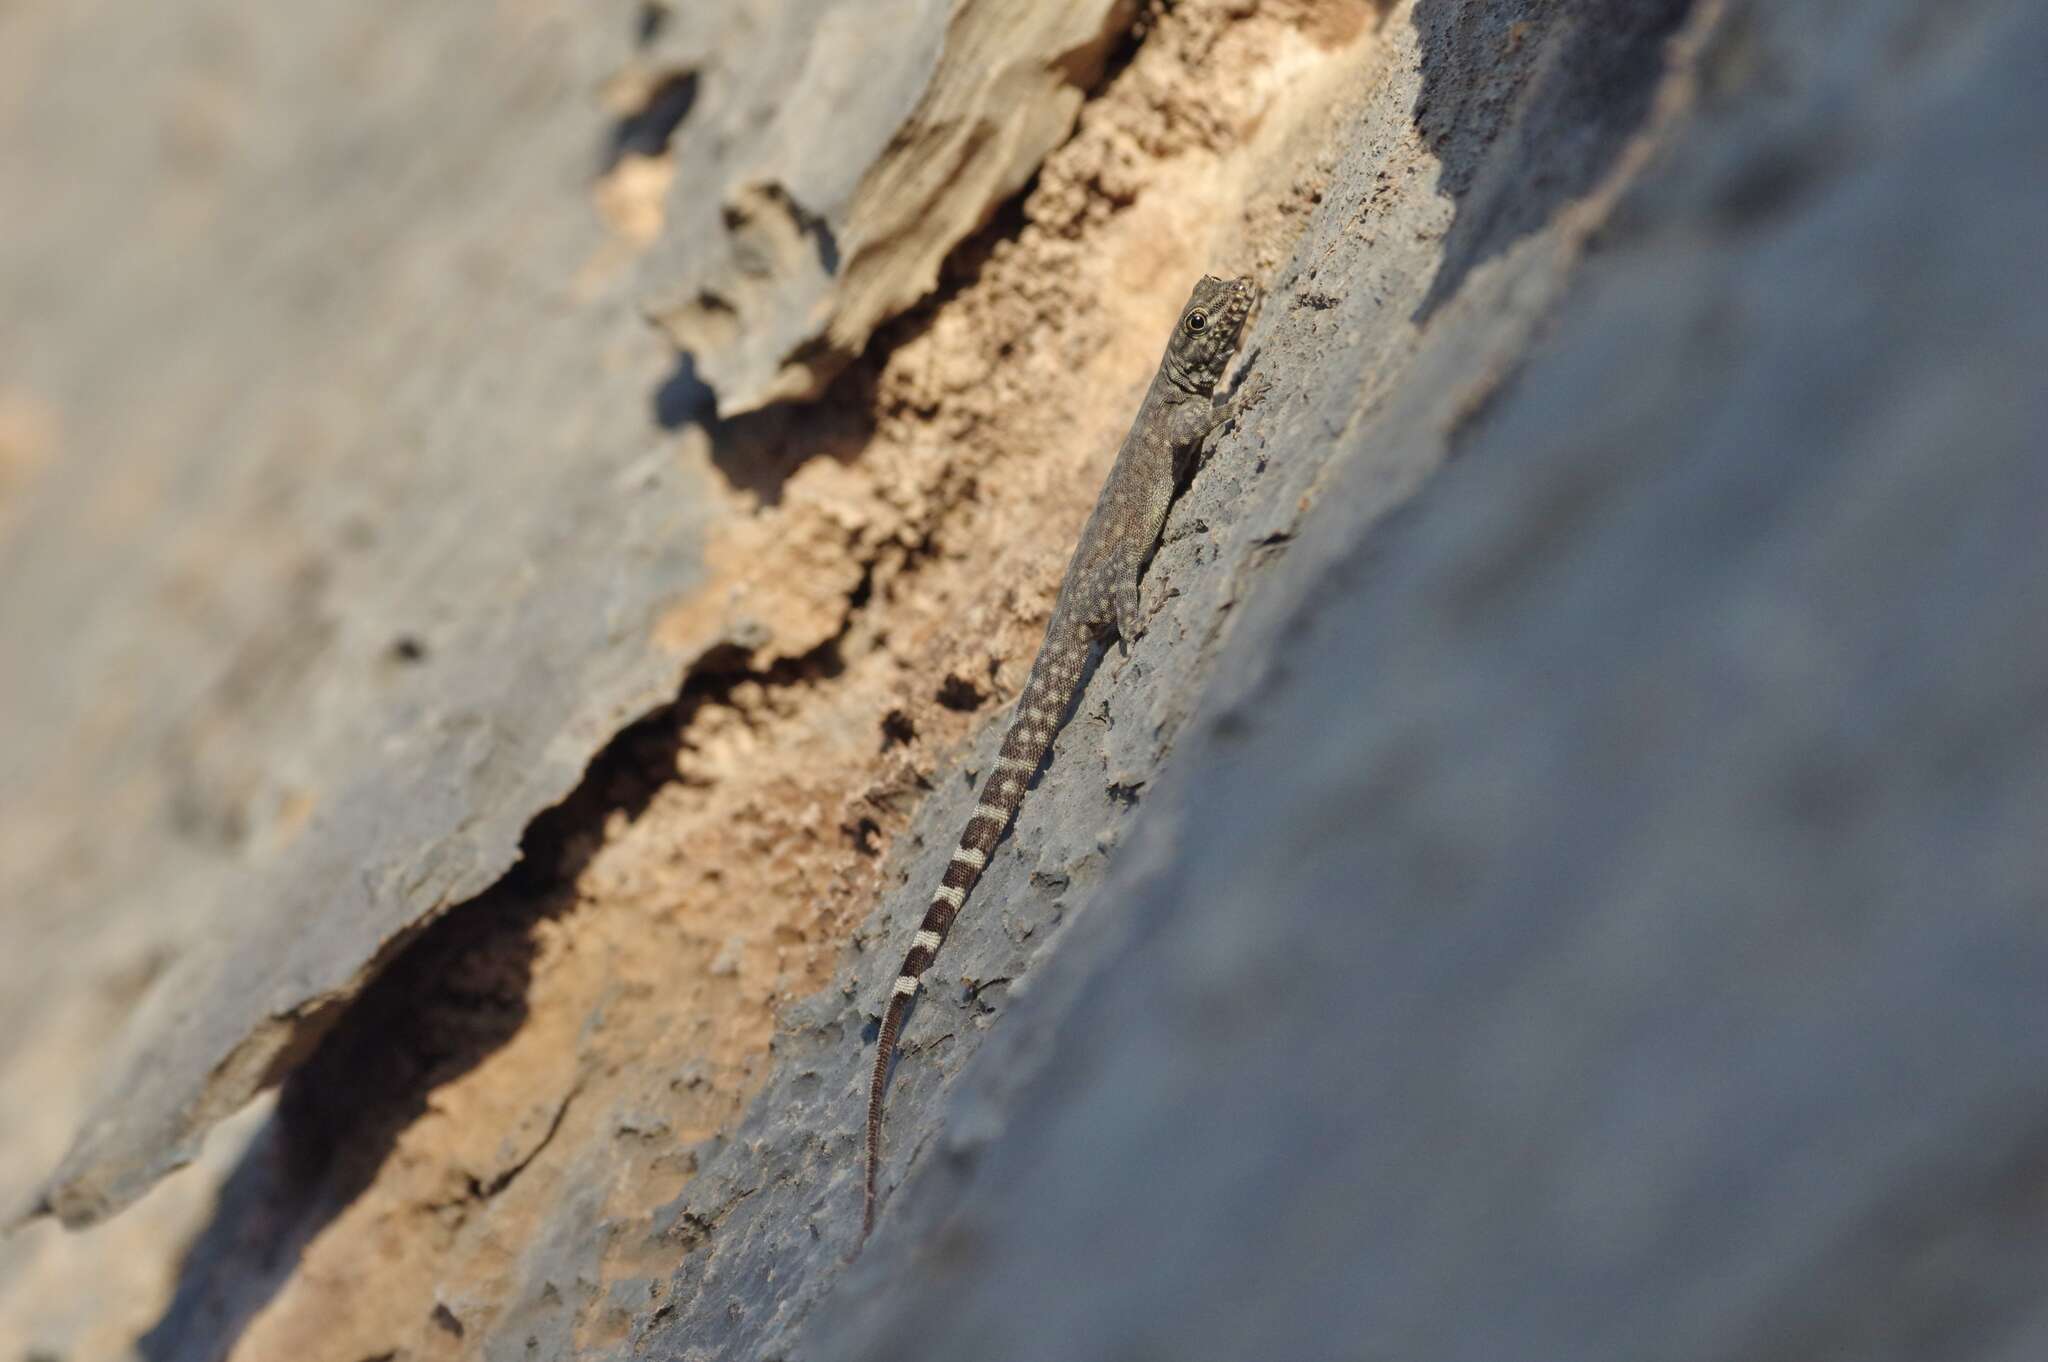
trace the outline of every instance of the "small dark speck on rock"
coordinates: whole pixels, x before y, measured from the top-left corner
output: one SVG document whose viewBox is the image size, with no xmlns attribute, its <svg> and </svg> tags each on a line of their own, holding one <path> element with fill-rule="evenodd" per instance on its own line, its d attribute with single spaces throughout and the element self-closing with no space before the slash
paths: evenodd
<svg viewBox="0 0 2048 1362">
<path fill-rule="evenodd" d="M 948 709 L 958 712 L 971 712 L 981 707 L 987 697 L 986 693 L 972 682 L 955 674 L 948 674 L 937 691 L 936 698 L 939 704 Z"/>
<path fill-rule="evenodd" d="M 465 1330 L 462 1324 L 445 1303 L 437 1303 L 430 1317 L 434 1324 L 458 1340 L 464 1336 Z"/>
<path fill-rule="evenodd" d="M 916 739 L 917 731 L 911 719 L 899 709 L 894 709 L 885 715 L 881 723 L 884 752 L 897 745 L 906 745 Z"/>
</svg>

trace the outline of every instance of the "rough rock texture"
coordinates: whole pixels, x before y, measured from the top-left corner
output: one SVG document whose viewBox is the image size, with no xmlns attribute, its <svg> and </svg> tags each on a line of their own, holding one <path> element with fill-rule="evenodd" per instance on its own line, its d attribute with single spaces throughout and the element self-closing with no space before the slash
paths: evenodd
<svg viewBox="0 0 2048 1362">
<path fill-rule="evenodd" d="M 6 1084 L 48 1084 L 34 1125 L 9 1112 L 9 1164 L 78 1111 L 76 1049 L 148 984 L 131 937 L 158 872 L 169 872 L 159 969 L 183 934 L 356 932 L 337 1000 L 366 981 L 374 933 L 281 916 L 295 899 L 213 895 L 266 855 L 312 857 L 351 828 L 252 795 L 301 761 L 405 769 L 363 735 L 432 733 L 468 676 L 501 675 L 521 730 L 383 790 L 385 824 L 466 807 L 431 862 L 490 880 L 462 838 L 517 838 L 524 860 L 391 956 L 354 1002 L 319 1017 L 273 1115 L 249 1115 L 207 1151 L 219 1187 L 177 1178 L 112 1224 L 74 1241 L 40 1225 L 0 1256 L 0 1332 L 15 1353 L 155 1357 L 2037 1356 L 2047 1333 L 2035 1161 L 2044 1115 L 2043 17 L 2022 3 L 1182 4 L 1147 16 L 1072 136 L 983 236 L 955 252 L 938 295 L 883 331 L 816 408 L 711 420 L 692 368 L 648 369 L 631 300 L 681 277 L 667 233 L 699 208 L 677 171 L 736 86 L 677 58 L 691 23 L 728 25 L 719 51 L 762 72 L 800 70 L 797 11 L 650 7 L 599 41 L 564 13 L 478 61 L 459 21 L 393 9 L 333 51 L 422 82 L 449 62 L 528 112 L 518 166 L 435 200 L 422 261 L 388 240 L 363 253 L 384 287 L 469 287 L 459 335 L 320 368 L 346 437 L 325 454 L 275 447 L 298 398 L 228 396 L 203 345 L 101 402 L 70 346 L 90 341 L 109 373 L 148 375 L 121 357 L 200 320 L 249 346 L 291 327 L 202 305 L 232 267 L 286 231 L 333 169 L 291 178 L 320 144 L 260 164 L 275 220 L 246 239 L 181 198 L 189 167 L 144 192 L 162 257 L 57 310 L 57 222 L 13 238 L 5 317 L 97 319 L 61 345 L 0 332 L 16 387 L 0 402 L 0 552 L 8 555 L 8 918 L 41 989 L 7 988 Z M 1250 361 L 1276 382 L 1246 430 L 1220 442 L 1146 580 L 1152 629 L 1128 656 L 1111 652 L 991 866 L 908 1029 L 892 1095 L 883 1223 L 853 1266 L 864 1030 L 986 763 L 1082 514 L 1190 272 L 1250 267 L 1274 283 Z M 240 681 L 125 710 L 92 688 L 122 674 L 102 638 L 177 639 L 143 594 L 176 556 L 150 535 L 229 544 L 200 600 L 225 640 L 259 639 Z M 381 445 L 447 432 L 404 548 L 371 553 L 334 592 L 273 568 L 251 545 L 296 545 Z M 431 269 L 456 223 L 504 221 L 552 248 L 520 254 L 561 285 L 506 301 L 502 276 Z M 487 579 L 494 552 L 586 604 L 644 600 L 623 643 Z M 630 514 L 599 431 L 543 478 L 549 421 L 613 421 L 636 456 Z M 160 786 L 235 759 L 204 854 Z M 386 648 L 416 708 L 366 714 L 349 658 Z M 32 70 L 84 31 L 31 6 L 0 48 Z M 529 749 L 563 754 L 554 796 L 476 778 Z M 311 355 L 364 328 L 366 303 L 341 291 L 307 324 Z M 148 1104 L 115 1093 L 92 1137 L 151 1149 Z M 452 145 L 496 146 L 507 109 L 484 104 Z M 133 841 L 101 849 L 77 808 L 135 821 Z M 286 239 L 273 277 L 302 282 L 323 254 Z M 241 128 L 237 104 L 208 86 L 200 129 Z M 251 452 L 224 470 L 201 456 L 220 444 L 218 410 Z M 422 603 L 464 617 L 390 647 Z M 354 153 L 394 157 L 419 107 Z M 608 128 L 581 176 L 565 128 Z M 262 624 L 332 617 L 315 647 Z M 560 373 L 561 355 L 596 345 L 612 358 Z"/>
<path fill-rule="evenodd" d="M 1290 238 L 1289 182 L 1327 130 L 1327 92 L 1371 35 L 1364 5 L 1258 14 L 1210 3 L 1160 19 L 1012 218 L 950 265 L 946 307 L 923 309 L 815 409 L 709 423 L 705 393 L 645 330 L 639 303 L 662 279 L 634 254 L 668 221 L 676 146 L 746 117 L 717 98 L 749 82 L 708 72 L 701 91 L 646 56 L 664 25 L 626 10 L 602 32 L 532 9 L 490 25 L 351 13 L 307 30 L 318 50 L 288 53 L 295 30 L 220 5 L 179 37 L 141 26 L 104 51 L 61 10 L 11 10 L 26 135 L 10 169 L 53 187 L 7 266 L 28 397 L 10 399 L 12 558 L 10 705 L 10 839 L 9 932 L 21 931 L 7 1082 L 42 1099 L 7 1109 L 12 1194 L 85 1128 L 48 1201 L 74 1219 L 95 1215 L 190 1155 L 202 1130 L 350 1015 L 289 1098 L 280 1117 L 207 1151 L 208 1169 L 79 1241 L 39 1225 L 5 1245 L 0 1323 L 66 1355 L 116 1352 L 139 1334 L 145 1355 L 368 1356 L 471 1339 L 532 1292 L 561 1299 L 522 1257 L 573 1242 L 600 1282 L 665 1275 L 675 1250 L 630 1233 L 689 1176 L 688 1143 L 729 1125 L 760 1083 L 779 1007 L 822 986 L 873 897 L 881 858 L 946 755 L 1022 670 L 1060 563 L 1191 273 L 1226 260 L 1266 271 Z M 207 158 L 129 165 L 133 139 L 66 148 L 57 111 L 109 86 L 169 128 L 193 100 L 183 43 L 217 51 Z M 181 339 L 162 389 L 121 344 L 136 306 Z M 518 850 L 524 868 L 439 928 L 416 935 L 447 898 Z M 721 62 L 774 64 L 773 37 L 730 10 Z M 433 748 L 449 696 L 478 698 L 468 758 Z M 283 281 L 279 308 L 225 308 L 252 260 Z M 270 543 L 328 565 L 332 515 L 337 575 L 284 572 L 254 547 Z M 511 113 L 438 81 L 451 69 L 487 70 Z M 134 1040 L 91 1114 L 80 1108 L 123 1023 Z M 60 169 L 86 153 L 144 206 L 116 212 L 101 180 Z M 126 496 L 127 541 L 88 533 L 114 485 Z M 616 1327 L 585 1291 L 556 1309 L 600 1336 Z M 206 1233 L 175 1259 L 223 1168 L 234 1167 Z M 330 124 L 294 116 L 293 107 L 354 108 L 370 91 L 371 113 Z M 576 783 L 576 768 L 634 711 L 647 715 Z M 577 785 L 559 816 L 529 823 L 555 780 Z M 442 141 L 419 137 L 443 99 L 463 104 Z M 164 575 L 193 598 L 190 615 L 157 610 Z M 189 541 L 210 554 L 181 577 L 171 549 Z M 610 666 L 637 680 L 626 703 L 602 686 Z M 133 257 L 125 292 L 92 272 Z M 297 639 L 310 618 L 340 641 Z M 410 700 L 381 705 L 387 673 Z"/>
<path fill-rule="evenodd" d="M 1920 6 L 1733 5 L 1700 58 L 1697 102 L 1621 210 L 1539 351 L 1456 443 L 1458 460 L 1397 524 L 1361 533 L 1384 465 L 1426 434 L 1396 419 L 1362 424 L 1301 530 L 1300 555 L 1318 560 L 1246 603 L 1285 622 L 1223 652 L 1215 707 L 1169 762 L 1091 913 L 971 1067 L 893 1220 L 790 1357 L 2032 1358 L 2048 1347 L 2040 1162 L 2048 1135 L 2048 848 L 2038 824 L 2048 800 L 2048 390 L 2037 379 L 2048 341 L 2035 258 L 2048 196 L 2020 167 L 2044 164 L 2048 15 L 2020 4 L 1931 18 Z M 694 1357 L 685 1329 L 652 1329 L 649 1355 Z"/>
<path fill-rule="evenodd" d="M 486 889 L 515 860 L 525 824 L 574 785 L 590 755 L 626 721 L 673 697 L 688 656 L 718 639 L 662 640 L 656 621 L 704 579 L 703 525 L 718 505 L 708 473 L 673 458 L 646 410 L 668 360 L 634 325 L 629 278 L 579 270 L 613 245 L 580 191 L 597 167 L 603 123 L 588 106 L 580 128 L 554 111 L 628 49 L 628 30 L 574 26 L 542 7 L 481 24 L 397 5 L 286 16 L 215 4 L 130 24 L 27 9 L 7 16 L 24 151 L 9 172 L 5 323 L 9 378 L 64 415 L 60 438 L 4 550 L 8 783 L 9 885 L 27 902 L 32 946 L 68 973 L 81 918 L 108 924 L 86 969 L 164 974 L 130 1021 L 124 1058 L 47 1193 L 51 1210 L 79 1224 L 126 1204 L 305 1049 L 372 970 L 425 921 Z M 141 139 L 101 116 L 81 69 L 120 72 L 137 107 L 161 111 Z M 502 59 L 506 78 L 452 105 L 445 71 Z M 366 105 L 359 118 L 277 118 L 287 100 Z M 420 144 L 427 123 L 483 156 L 462 165 Z M 151 943 L 137 965 L 130 929 Z"/>
<path fill-rule="evenodd" d="M 705 174 L 687 153 L 679 169 L 694 189 L 655 264 L 674 266 L 667 296 L 652 311 L 714 391 L 719 414 L 729 417 L 785 400 L 814 398 L 863 349 L 876 329 L 934 290 L 945 257 L 1024 185 L 1046 153 L 1067 134 L 1084 95 L 1136 14 L 1133 0 L 864 0 L 854 4 L 782 6 L 776 18 L 802 46 L 801 66 L 746 95 L 760 111 L 736 148 L 721 147 L 723 181 Z M 659 55 L 679 70 L 695 71 L 713 52 L 694 35 L 658 46 Z"/>
<path fill-rule="evenodd" d="M 178 727 L 156 740 L 180 747 L 171 837 L 259 848 L 253 883 L 197 871 L 168 891 L 204 905 L 232 893 L 253 908 L 213 927 L 223 949 L 184 952 L 131 1033 L 132 1053 L 45 1194 L 49 1208 L 74 1225 L 100 1219 L 192 1155 L 203 1131 L 293 1064 L 381 963 L 449 905 L 473 898 L 505 872 L 533 815 L 566 794 L 606 736 L 674 695 L 684 665 L 729 641 L 772 663 L 805 621 L 728 616 L 719 604 L 661 620 L 681 600 L 709 601 L 702 528 L 719 501 L 700 473 L 666 456 L 646 410 L 659 348 L 644 337 L 627 363 L 616 335 L 631 299 L 618 248 L 563 187 L 602 150 L 605 166 L 668 159 L 677 123 L 700 120 L 668 174 L 745 183 L 757 206 L 790 190 L 829 207 L 847 259 L 817 286 L 847 292 L 839 363 L 933 283 L 938 260 L 1012 191 L 1062 132 L 1120 25 L 1104 0 L 1091 6 L 964 7 L 942 28 L 936 6 L 844 6 L 752 31 L 741 10 L 656 24 L 628 59 L 625 20 L 608 32 L 544 9 L 490 29 L 486 59 L 514 65 L 491 113 L 521 162 L 435 186 L 439 202 L 371 194 L 332 158 L 367 145 L 384 176 L 404 153 L 381 129 L 310 124 L 260 150 L 228 145 L 242 128 L 216 106 L 262 99 L 262 82 L 325 81 L 336 104 L 353 83 L 371 87 L 392 130 L 439 117 L 438 63 L 474 62 L 477 33 L 459 19 L 386 41 L 368 17 L 336 18 L 335 43 L 366 45 L 360 69 L 327 74 L 319 46 L 271 57 L 287 37 L 220 6 L 206 93 L 165 95 L 179 112 L 210 99 L 190 133 L 225 182 L 176 185 L 200 203 L 170 232 L 101 229 L 140 281 L 96 309 L 22 302 L 83 354 L 145 309 L 204 318 L 189 380 L 157 378 L 166 407 L 199 414 L 252 372 L 283 376 L 272 397 L 235 408 L 242 439 L 195 433 L 149 472 L 188 496 L 234 465 L 243 489 L 295 502 L 275 514 L 273 559 L 207 560 L 246 505 L 167 520 L 173 548 L 133 535 L 93 586 L 137 578 L 176 555 L 197 614 L 265 572 L 290 574 L 295 591 L 253 601 L 225 628 L 239 655 L 194 662 L 205 719 L 112 697 L 146 714 L 102 741 L 134 747 L 140 726 Z M 9 611 L 28 635 L 7 688 L 30 714 L 79 711 L 73 679 L 41 660 L 58 655 L 86 584 L 55 590 L 34 570 L 97 509 L 93 489 L 128 432 L 87 426 L 72 437 L 95 454 L 60 462 L 21 554 Z M 60 746 L 62 720 L 24 722 L 22 767 L 39 775 L 24 808 L 73 809 L 83 798 L 47 794 L 105 769 Z M 318 319 L 296 327 L 261 306 L 224 316 L 210 301 L 270 268 L 320 290 Z M 59 201 L 32 222 L 10 274 L 24 291 L 50 289 L 44 261 L 80 251 L 70 232 L 87 209 Z M 661 275 L 752 280 L 686 215 L 667 233 Z M 558 96 L 623 62 L 608 88 L 621 117 L 606 145 L 597 119 L 558 117 Z M 87 374 L 25 362 L 24 387 L 84 409 Z M 292 235 L 304 204 L 327 188 L 349 220 L 311 241 Z M 819 179 L 856 170 L 889 147 L 843 222 Z M 137 620 L 93 634 L 91 647 L 158 647 L 160 626 Z M 497 354 L 471 361 L 451 394 L 436 349 L 469 341 Z M 829 637 L 853 582 L 818 572 Z M 221 232 L 214 218 L 261 189 L 274 207 Z M 61 105 L 54 66 L 23 60 L 40 104 Z M 363 281 L 329 258 L 339 240 L 369 257 Z M 487 496 L 451 525 L 448 494 L 474 484 Z M 760 100 L 793 87 L 805 93 L 757 129 Z M 894 107 L 915 70 L 930 88 L 909 115 Z M 748 345 L 785 331 L 740 310 Z M 604 204 L 619 223 L 634 196 L 613 183 Z M 129 894 L 163 892 L 146 863 Z M 930 52 L 889 35 L 946 34 Z M 815 292 L 790 305 L 803 317 L 822 316 Z M 280 308 L 309 304 L 280 288 Z"/>
</svg>

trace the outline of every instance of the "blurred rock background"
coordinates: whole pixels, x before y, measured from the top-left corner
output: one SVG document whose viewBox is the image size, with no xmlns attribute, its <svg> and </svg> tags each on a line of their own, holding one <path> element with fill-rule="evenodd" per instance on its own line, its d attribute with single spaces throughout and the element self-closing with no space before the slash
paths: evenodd
<svg viewBox="0 0 2048 1362">
<path fill-rule="evenodd" d="M 2040 1357 L 2048 942 L 2048 462 L 2043 462 L 2048 18 L 2028 4 L 1709 0 L 1239 0 L 671 5 L 18 4 L 0 11 L 0 1198 L 26 1218 L 0 1245 L 0 1358 L 75 1359 L 1094 1357 Z M 1247 355 L 1273 396 L 1214 448 L 1145 579 L 1148 634 L 1107 656 L 919 1003 L 892 1090 L 882 1226 L 855 1258 L 868 1023 L 985 769 L 1073 541 L 1182 296 L 1204 269 L 1268 282 Z"/>
</svg>

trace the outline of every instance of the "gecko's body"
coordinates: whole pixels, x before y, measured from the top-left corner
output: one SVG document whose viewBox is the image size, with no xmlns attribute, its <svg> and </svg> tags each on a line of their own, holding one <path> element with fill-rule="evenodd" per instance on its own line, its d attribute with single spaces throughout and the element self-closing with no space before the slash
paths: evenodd
<svg viewBox="0 0 2048 1362">
<path fill-rule="evenodd" d="M 1072 703 L 1095 641 L 1113 629 L 1127 644 L 1142 633 L 1137 581 L 1158 544 L 1172 500 L 1191 475 L 1199 449 L 1211 430 L 1262 396 L 1263 382 L 1243 384 L 1237 397 L 1219 406 L 1212 401 L 1257 295 L 1249 278 L 1226 280 L 1203 276 L 1184 307 L 1157 372 L 1079 540 L 1059 592 L 1043 644 L 1032 666 L 996 762 L 890 992 L 881 1023 L 867 1119 L 864 1233 L 872 1229 L 885 1088 L 901 1025 L 924 972 L 933 962 L 965 900 L 1006 831 Z"/>
</svg>

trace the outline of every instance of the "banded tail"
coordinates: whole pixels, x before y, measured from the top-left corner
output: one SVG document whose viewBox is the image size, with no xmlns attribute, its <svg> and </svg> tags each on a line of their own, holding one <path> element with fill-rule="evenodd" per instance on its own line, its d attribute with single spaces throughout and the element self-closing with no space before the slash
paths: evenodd
<svg viewBox="0 0 2048 1362">
<path fill-rule="evenodd" d="M 932 964 L 962 906 L 1022 802 L 1028 784 L 1042 762 L 1076 692 L 1092 641 L 1092 631 L 1070 623 L 1066 611 L 1058 607 L 1020 699 L 994 768 L 983 783 L 980 800 L 962 832 L 959 843 L 896 978 L 881 1023 L 867 1119 L 863 1237 L 872 1230 L 876 1206 L 876 1185 L 886 1084 L 901 1025 L 923 973 Z"/>
</svg>

